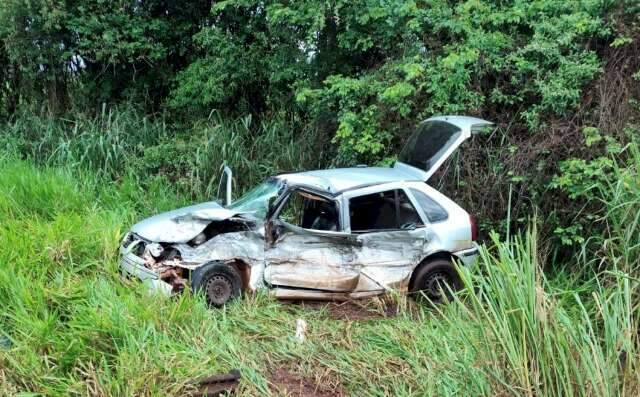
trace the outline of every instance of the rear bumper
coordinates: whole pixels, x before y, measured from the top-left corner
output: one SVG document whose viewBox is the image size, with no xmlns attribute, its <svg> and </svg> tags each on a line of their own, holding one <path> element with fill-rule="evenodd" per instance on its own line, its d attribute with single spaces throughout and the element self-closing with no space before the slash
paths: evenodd
<svg viewBox="0 0 640 397">
<path fill-rule="evenodd" d="M 135 278 L 139 280 L 149 288 L 149 290 L 160 292 L 162 295 L 171 296 L 173 289 L 171 285 L 161 280 L 160 279 L 158 274 L 145 266 L 145 261 L 131 252 L 131 246 L 127 248 L 120 247 L 120 253 L 121 257 L 120 264 L 120 272 L 123 277 L 131 278 Z"/>
<path fill-rule="evenodd" d="M 473 266 L 477 262 L 479 254 L 479 248 L 475 242 L 473 247 L 465 250 L 458 251 L 453 253 L 464 265 L 465 267 L 469 267 Z"/>
</svg>

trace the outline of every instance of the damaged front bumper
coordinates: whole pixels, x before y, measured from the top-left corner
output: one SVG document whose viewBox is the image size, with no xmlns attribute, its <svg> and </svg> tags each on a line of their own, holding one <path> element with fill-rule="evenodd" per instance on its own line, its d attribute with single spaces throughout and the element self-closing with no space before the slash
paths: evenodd
<svg viewBox="0 0 640 397">
<path fill-rule="evenodd" d="M 170 296 L 174 292 L 174 287 L 160 278 L 160 274 L 145 266 L 145 260 L 137 255 L 133 252 L 137 242 L 133 242 L 128 246 L 120 246 L 120 253 L 121 257 L 120 266 L 121 276 L 129 278 L 137 278 L 151 290 L 159 292 L 163 295 Z"/>
</svg>

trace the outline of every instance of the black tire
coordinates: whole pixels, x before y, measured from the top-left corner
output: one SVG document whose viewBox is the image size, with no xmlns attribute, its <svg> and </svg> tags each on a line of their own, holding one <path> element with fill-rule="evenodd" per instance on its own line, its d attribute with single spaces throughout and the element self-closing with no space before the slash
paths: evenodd
<svg viewBox="0 0 640 397">
<path fill-rule="evenodd" d="M 194 270 L 192 274 L 191 284 L 194 291 L 197 292 L 202 291 L 208 304 L 213 307 L 221 307 L 230 301 L 240 296 L 241 288 L 241 278 L 234 268 L 221 263 L 213 262 L 204 265 Z"/>
<path fill-rule="evenodd" d="M 454 264 L 449 260 L 445 259 L 433 259 L 420 265 L 415 272 L 410 290 L 411 295 L 420 300 L 433 304 L 441 304 L 449 302 L 452 299 L 451 292 L 456 292 L 462 288 L 462 282 L 456 269 Z"/>
</svg>

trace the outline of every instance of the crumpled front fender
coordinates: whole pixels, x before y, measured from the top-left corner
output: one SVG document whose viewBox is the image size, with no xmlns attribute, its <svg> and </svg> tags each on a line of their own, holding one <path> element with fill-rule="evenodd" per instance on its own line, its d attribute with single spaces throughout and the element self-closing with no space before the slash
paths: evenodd
<svg viewBox="0 0 640 397">
<path fill-rule="evenodd" d="M 141 237 L 149 241 L 155 242 L 176 243 L 185 243 L 193 239 L 200 233 L 213 221 L 227 220 L 238 213 L 227 209 L 214 202 L 207 202 L 200 204 L 186 207 L 152 216 L 136 224 L 132 227 L 131 231 Z"/>
</svg>

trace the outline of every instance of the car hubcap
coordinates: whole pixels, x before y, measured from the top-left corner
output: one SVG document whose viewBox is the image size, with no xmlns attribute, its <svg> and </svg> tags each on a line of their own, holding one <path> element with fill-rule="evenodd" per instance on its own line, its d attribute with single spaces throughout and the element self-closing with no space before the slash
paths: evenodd
<svg viewBox="0 0 640 397">
<path fill-rule="evenodd" d="M 429 275 L 426 280 L 424 292 L 429 299 L 436 302 L 441 301 L 443 297 L 447 290 L 447 286 L 451 287 L 450 277 L 446 273 L 442 272 L 436 272 Z"/>
<path fill-rule="evenodd" d="M 215 275 L 207 280 L 206 285 L 206 289 L 207 295 L 209 302 L 215 305 L 221 305 L 225 303 L 229 299 L 231 295 L 232 287 L 231 282 L 225 277 L 221 275 Z"/>
</svg>

